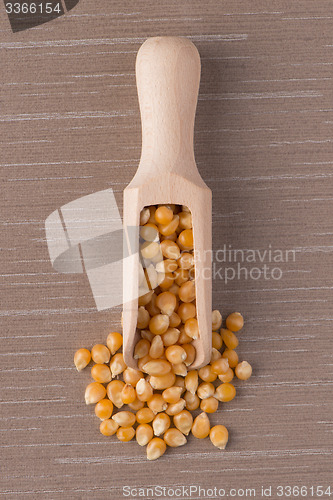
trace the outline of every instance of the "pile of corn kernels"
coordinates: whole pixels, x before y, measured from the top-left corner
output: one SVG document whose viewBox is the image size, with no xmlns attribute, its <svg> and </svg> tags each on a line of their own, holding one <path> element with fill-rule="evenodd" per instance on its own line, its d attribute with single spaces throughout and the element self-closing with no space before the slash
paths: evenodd
<svg viewBox="0 0 333 500">
<path fill-rule="evenodd" d="M 218 310 L 212 311 L 212 352 L 210 364 L 197 370 L 190 369 L 197 353 L 191 341 L 200 338 L 195 302 L 195 269 L 193 249 L 192 218 L 187 206 L 163 205 L 156 207 L 144 207 L 140 217 L 140 248 L 142 271 L 139 286 L 138 314 L 137 327 L 141 334 L 133 354 L 138 363 L 138 370 L 126 366 L 121 352 L 122 336 L 117 332 L 112 332 L 108 335 L 106 345 L 98 344 L 91 349 L 80 349 L 75 353 L 74 362 L 79 371 L 86 367 L 92 359 L 95 364 L 91 369 L 92 382 L 86 387 L 85 398 L 87 404 L 95 404 L 95 415 L 101 419 L 100 432 L 107 437 L 115 434 L 120 441 L 126 442 L 135 438 L 140 446 L 146 446 L 147 458 L 153 461 L 164 454 L 168 446 L 175 447 L 184 445 L 190 432 L 197 438 L 210 437 L 211 443 L 222 450 L 228 442 L 228 431 L 224 425 L 217 425 L 211 428 L 208 414 L 217 411 L 220 402 L 226 403 L 235 398 L 236 390 L 231 382 L 235 375 L 241 380 L 247 380 L 252 374 L 251 365 L 246 361 L 239 362 L 236 350 L 239 342 L 235 333 L 241 330 L 244 323 L 242 315 L 236 312 L 226 317 L 226 328 L 222 328 L 222 316 Z M 202 412 L 196 416 L 192 414 L 199 408 Z"/>
</svg>

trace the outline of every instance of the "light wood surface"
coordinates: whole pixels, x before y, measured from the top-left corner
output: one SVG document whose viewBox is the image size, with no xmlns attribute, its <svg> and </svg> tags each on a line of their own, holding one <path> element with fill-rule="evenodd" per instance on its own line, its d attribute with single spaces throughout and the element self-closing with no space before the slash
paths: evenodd
<svg viewBox="0 0 333 500">
<path fill-rule="evenodd" d="M 122 499 L 122 486 L 189 485 L 224 488 L 256 488 L 259 496 L 261 485 L 327 485 L 332 481 L 333 409 L 331 394 L 333 378 L 332 337 L 332 121 L 332 89 L 333 41 L 331 0 L 285 2 L 256 0 L 158 1 L 82 0 L 67 15 L 30 31 L 12 34 L 1 3 L 0 30 L 1 70 L 1 288 L 0 425 L 1 455 L 0 496 L 6 500 Z M 277 264 L 284 271 L 281 280 L 245 279 L 245 275 L 226 283 L 213 269 L 213 307 L 220 309 L 224 317 L 236 309 L 244 314 L 245 325 L 237 352 L 253 365 L 253 377 L 246 383 L 235 382 L 238 396 L 211 417 L 213 424 L 222 423 L 229 428 L 230 440 L 225 453 L 213 448 L 208 441 L 189 438 L 187 446 L 172 450 L 155 463 L 146 463 L 143 450 L 134 442 L 125 444 L 101 436 L 93 408 L 84 404 L 84 389 L 91 379 L 89 370 L 78 374 L 72 362 L 76 348 L 104 341 L 110 330 L 120 329 L 121 308 L 97 313 L 86 276 L 56 273 L 50 264 L 43 225 L 47 216 L 61 206 L 80 197 L 112 186 L 121 209 L 123 190 L 132 179 L 140 160 L 141 143 L 140 118 L 134 70 L 137 51 L 147 37 L 165 35 L 186 36 L 198 47 L 202 67 L 194 136 L 195 156 L 200 173 L 213 193 L 213 251 L 230 244 L 233 249 L 269 249 L 295 250 L 297 259 Z M 253 265 L 242 265 L 249 271 Z"/>
<path fill-rule="evenodd" d="M 211 224 L 211 191 L 205 184 L 200 176 L 195 161 L 193 147 L 194 124 L 200 78 L 200 55 L 192 42 L 183 37 L 155 37 L 147 40 L 139 49 L 136 61 L 136 76 L 142 123 L 142 152 L 138 169 L 132 181 L 124 191 L 124 228 L 138 226 L 140 212 L 144 206 L 155 205 L 161 203 L 172 203 L 188 206 L 192 213 L 194 245 L 196 260 L 196 305 L 200 336 L 193 344 L 196 349 L 196 359 L 190 368 L 195 369 L 207 364 L 211 355 L 211 314 L 212 308 L 211 255 L 212 247 Z M 127 365 L 137 368 L 137 362 L 133 359 L 134 347 L 140 336 L 136 331 L 138 304 L 138 273 L 139 263 L 138 254 L 129 261 L 124 259 L 123 276 L 124 306 L 123 315 L 124 358 Z"/>
</svg>

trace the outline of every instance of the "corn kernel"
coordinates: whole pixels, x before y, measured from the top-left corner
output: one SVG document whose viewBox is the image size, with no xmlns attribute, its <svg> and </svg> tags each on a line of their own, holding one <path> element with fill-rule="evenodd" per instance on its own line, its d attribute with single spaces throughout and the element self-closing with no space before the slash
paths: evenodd
<svg viewBox="0 0 333 500">
<path fill-rule="evenodd" d="M 150 343 L 148 340 L 144 339 L 140 339 L 135 346 L 134 353 L 134 359 L 138 359 L 142 358 L 148 354 L 150 349 L 151 344 Z"/>
<path fill-rule="evenodd" d="M 227 349 L 223 352 L 222 357 L 228 359 L 229 365 L 231 368 L 235 368 L 237 366 L 239 358 L 235 350 L 233 350 Z"/>
<path fill-rule="evenodd" d="M 142 209 L 140 213 L 140 225 L 143 225 L 147 223 L 150 217 L 150 211 L 149 207 L 146 207 Z"/>
<path fill-rule="evenodd" d="M 136 416 L 132 412 L 128 411 L 120 411 L 112 416 L 112 418 L 119 426 L 124 427 L 129 427 L 133 426 L 136 420 Z"/>
<path fill-rule="evenodd" d="M 149 328 L 150 332 L 156 335 L 160 335 L 164 334 L 167 330 L 169 326 L 169 316 L 165 314 L 157 314 L 150 319 L 149 324 Z"/>
<path fill-rule="evenodd" d="M 147 403 L 148 407 L 156 414 L 160 412 L 164 412 L 168 407 L 168 405 L 163 399 L 161 394 L 154 394 L 149 400 Z"/>
<path fill-rule="evenodd" d="M 159 436 L 165 432 L 170 427 L 171 423 L 170 417 L 166 414 L 166 413 L 162 412 L 156 415 L 152 423 L 153 430 L 155 436 Z"/>
<path fill-rule="evenodd" d="M 187 303 L 192 302 L 195 298 L 195 282 L 193 281 L 187 281 L 181 285 L 179 291 L 179 297 L 182 302 L 186 302 Z"/>
<path fill-rule="evenodd" d="M 226 323 L 227 329 L 231 330 L 233 332 L 237 332 L 243 328 L 244 322 L 243 316 L 240 313 L 236 312 L 231 314 L 226 318 Z"/>
<path fill-rule="evenodd" d="M 156 225 L 156 224 L 148 222 L 147 224 L 143 225 L 140 229 L 140 234 L 141 238 L 148 242 L 154 242 L 159 239 L 158 238 L 158 229 Z"/>
<path fill-rule="evenodd" d="M 250 378 L 252 374 L 252 368 L 250 364 L 246 361 L 243 361 L 237 365 L 235 369 L 235 373 L 237 377 L 241 380 L 246 380 Z"/>
<path fill-rule="evenodd" d="M 133 403 L 136 399 L 136 391 L 134 387 L 128 384 L 127 384 L 123 387 L 121 395 L 123 403 L 126 404 Z"/>
<path fill-rule="evenodd" d="M 166 315 L 171 316 L 171 315 L 175 310 L 177 303 L 177 301 L 176 296 L 169 291 L 167 291 L 160 293 L 157 297 L 156 301 L 156 305 L 160 310 L 163 315 Z"/>
<path fill-rule="evenodd" d="M 165 375 L 161 376 L 150 376 L 149 378 L 149 382 L 153 388 L 153 389 L 158 390 L 163 390 L 168 388 L 174 385 L 176 380 L 176 376 L 174 372 L 172 371 L 171 371 Z"/>
<path fill-rule="evenodd" d="M 95 412 L 96 416 L 102 420 L 110 419 L 111 416 L 113 412 L 113 403 L 108 399 L 101 399 L 95 406 Z"/>
<path fill-rule="evenodd" d="M 179 413 L 173 416 L 173 422 L 176 428 L 182 432 L 183 434 L 188 435 L 191 430 L 193 422 L 193 418 L 191 413 L 187 410 L 183 410 Z"/>
<path fill-rule="evenodd" d="M 198 320 L 195 318 L 191 318 L 187 320 L 186 321 L 184 327 L 185 334 L 192 338 L 192 339 L 196 339 L 199 337 L 199 333 Z"/>
<path fill-rule="evenodd" d="M 160 245 L 161 251 L 163 255 L 166 259 L 171 259 L 178 260 L 180 257 L 180 249 L 178 245 L 173 241 L 164 239 Z"/>
<path fill-rule="evenodd" d="M 212 444 L 220 449 L 225 449 L 226 446 L 228 441 L 228 431 L 225 426 L 221 425 L 217 425 L 211 428 L 209 436 L 212 443 Z"/>
<path fill-rule="evenodd" d="M 124 404 L 122 400 L 122 391 L 125 385 L 123 381 L 117 380 L 112 380 L 107 386 L 106 390 L 108 397 L 117 408 L 121 408 Z"/>
<path fill-rule="evenodd" d="M 226 373 L 221 375 L 218 375 L 219 380 L 225 383 L 228 383 L 232 381 L 234 377 L 234 373 L 232 369 L 229 367 Z"/>
<path fill-rule="evenodd" d="M 145 446 L 146 445 L 150 442 L 154 435 L 152 427 L 146 423 L 144 423 L 137 426 L 136 431 L 136 439 L 137 443 L 141 446 Z"/>
<path fill-rule="evenodd" d="M 127 366 L 124 361 L 122 353 L 116 353 L 111 359 L 110 363 L 110 367 L 112 378 L 113 378 L 122 373 L 127 367 Z"/>
<path fill-rule="evenodd" d="M 183 252 L 177 261 L 178 265 L 180 268 L 189 270 L 190 269 L 194 266 L 194 258 L 193 254 L 187 252 Z"/>
<path fill-rule="evenodd" d="M 197 438 L 201 439 L 205 438 L 209 435 L 210 431 L 210 424 L 209 419 L 206 413 L 202 412 L 195 418 L 191 430 L 193 435 Z"/>
<path fill-rule="evenodd" d="M 128 406 L 134 411 L 138 411 L 144 408 L 145 403 L 136 398 L 132 403 L 128 403 Z"/>
<path fill-rule="evenodd" d="M 143 378 L 143 373 L 139 370 L 134 369 L 130 367 L 127 367 L 122 374 L 124 382 L 134 387 L 136 387 L 137 382 L 142 378 Z"/>
<path fill-rule="evenodd" d="M 187 440 L 183 433 L 179 431 L 179 430 L 175 428 L 171 428 L 166 431 L 164 435 L 164 440 L 168 446 L 173 447 L 177 447 L 185 445 L 187 442 Z"/>
<path fill-rule="evenodd" d="M 227 358 L 220 357 L 220 358 L 215 361 L 211 364 L 212 370 L 215 374 L 219 375 L 223 374 L 227 372 L 229 368 L 229 362 Z"/>
<path fill-rule="evenodd" d="M 119 427 L 117 423 L 114 420 L 110 419 L 105 419 L 107 420 L 103 420 L 100 424 L 100 432 L 105 436 L 110 436 L 114 435 Z"/>
<path fill-rule="evenodd" d="M 161 376 L 165 375 L 169 372 L 171 371 L 171 365 L 167 360 L 159 359 L 154 359 L 146 363 L 143 367 L 143 371 L 149 374 L 150 375 L 157 376 Z"/>
<path fill-rule="evenodd" d="M 187 367 L 191 365 L 194 361 L 196 356 L 196 350 L 192 344 L 183 344 L 182 347 L 185 351 L 187 356 L 184 362 Z"/>
<path fill-rule="evenodd" d="M 194 395 L 196 393 L 198 386 L 198 371 L 196 370 L 190 370 L 192 371 L 188 372 L 185 378 L 185 387 L 187 391 Z"/>
<path fill-rule="evenodd" d="M 153 460 L 157 459 L 163 455 L 165 453 L 166 449 L 166 444 L 163 439 L 156 437 L 155 437 L 148 443 L 146 451 L 147 451 L 147 459 L 149 460 Z"/>
<path fill-rule="evenodd" d="M 150 357 L 154 359 L 157 359 L 163 356 L 164 352 L 164 347 L 162 337 L 159 335 L 155 335 L 152 341 L 149 352 Z"/>
<path fill-rule="evenodd" d="M 212 347 L 212 352 L 211 357 L 210 364 L 212 364 L 216 361 L 221 358 L 222 354 L 217 349 L 213 348 Z"/>
<path fill-rule="evenodd" d="M 210 397 L 213 396 L 215 392 L 215 388 L 213 384 L 208 382 L 204 382 L 198 385 L 197 394 L 200 399 L 205 399 Z"/>
<path fill-rule="evenodd" d="M 139 296 L 138 301 L 138 306 L 145 306 L 150 302 L 154 292 L 152 291 L 154 290 L 150 290 L 150 291 L 144 294 Z"/>
<path fill-rule="evenodd" d="M 181 346 L 177 345 L 173 345 L 168 347 L 165 351 L 165 354 L 166 358 L 170 363 L 175 364 L 181 363 L 185 360 L 187 356 L 186 352 Z"/>
<path fill-rule="evenodd" d="M 180 325 L 181 321 L 181 319 L 177 313 L 175 312 L 173 312 L 169 317 L 169 327 L 171 328 L 175 328 Z M 178 286 L 176 285 L 172 285 L 172 287 L 170 287 L 169 291 L 173 291 L 172 290 L 171 290 L 173 286 Z M 173 293 L 175 292 L 171 292 Z"/>
<path fill-rule="evenodd" d="M 212 310 L 212 331 L 218 331 L 220 328 L 222 324 L 222 316 L 220 312 L 218 310 L 214 310 L 213 312 Z"/>
<path fill-rule="evenodd" d="M 93 379 L 97 382 L 102 383 L 107 383 L 111 381 L 111 373 L 110 369 L 107 365 L 103 364 L 96 364 L 92 367 L 91 371 L 91 375 Z"/>
<path fill-rule="evenodd" d="M 164 400 L 168 403 L 176 403 L 180 398 L 183 391 L 182 387 L 172 386 L 163 391 L 162 396 Z"/>
<path fill-rule="evenodd" d="M 87 405 L 90 404 L 94 404 L 105 398 L 106 394 L 106 390 L 104 386 L 101 384 L 97 382 L 92 382 L 86 387 L 85 394 L 85 401 Z"/>
<path fill-rule="evenodd" d="M 194 304 L 192 303 L 182 303 L 178 308 L 177 313 L 181 319 L 181 321 L 185 323 L 188 319 L 193 318 L 195 318 L 196 314 L 196 308 Z"/>
<path fill-rule="evenodd" d="M 113 355 L 119 350 L 123 343 L 123 338 L 121 334 L 117 332 L 111 332 L 108 334 L 107 341 L 106 339 L 107 346 L 111 353 L 111 355 Z"/>
<path fill-rule="evenodd" d="M 149 313 L 145 308 L 144 306 L 140 306 L 138 309 L 137 324 L 137 328 L 142 329 L 144 329 L 148 327 L 150 321 L 150 317 Z"/>
<path fill-rule="evenodd" d="M 191 229 L 192 227 L 192 216 L 190 212 L 181 212 L 177 215 L 179 215 L 179 227 L 183 229 Z"/>
<path fill-rule="evenodd" d="M 91 360 L 91 354 L 89 350 L 84 348 L 81 348 L 76 351 L 74 355 L 74 363 L 78 371 L 80 371 L 86 367 L 89 363 Z"/>
<path fill-rule="evenodd" d="M 167 409 L 165 410 L 168 415 L 173 416 L 181 412 L 185 407 L 186 403 L 185 399 L 181 398 L 175 403 L 172 403 L 168 405 Z"/>
<path fill-rule="evenodd" d="M 97 345 L 94 345 L 91 351 L 91 356 L 93 360 L 95 363 L 100 364 L 108 363 L 110 359 L 110 352 L 108 348 L 104 345 L 100 344 L 95 344 Z"/>
<path fill-rule="evenodd" d="M 186 391 L 183 397 L 186 403 L 186 405 L 185 405 L 187 410 L 192 411 L 196 410 L 200 405 L 200 401 L 199 397 L 195 394 L 193 394 L 188 391 Z"/>
<path fill-rule="evenodd" d="M 216 380 L 217 376 L 217 374 L 213 372 L 212 368 L 210 365 L 206 365 L 200 369 L 198 373 L 200 378 L 205 382 L 213 382 Z"/>
<path fill-rule="evenodd" d="M 216 349 L 216 350 L 220 350 L 222 346 L 223 343 L 221 335 L 217 332 L 212 332 L 212 347 Z"/>
<path fill-rule="evenodd" d="M 135 431 L 133 427 L 119 427 L 116 433 L 117 439 L 123 442 L 127 442 L 131 440 L 132 440 L 135 435 Z"/>
<path fill-rule="evenodd" d="M 178 340 L 180 336 L 180 332 L 179 329 L 172 327 L 173 328 L 168 328 L 167 330 L 162 336 L 163 343 L 165 347 L 167 347 L 175 344 Z"/>
<path fill-rule="evenodd" d="M 193 233 L 192 229 L 185 229 L 179 234 L 178 239 L 179 245 L 182 249 L 187 250 L 192 250 L 193 248 Z"/>
<path fill-rule="evenodd" d="M 143 378 L 142 378 L 137 382 L 136 386 L 136 390 L 137 398 L 141 401 L 145 402 L 149 400 L 153 395 L 153 389 L 148 381 L 147 381 Z"/>
<path fill-rule="evenodd" d="M 178 215 L 174 215 L 172 220 L 169 223 L 165 224 L 158 224 L 158 228 L 160 233 L 164 236 L 166 236 L 170 235 L 175 232 L 179 224 L 179 217 Z"/>
<path fill-rule="evenodd" d="M 238 339 L 235 334 L 231 331 L 226 329 L 221 329 L 221 336 L 224 343 L 228 349 L 236 349 L 239 343 Z"/>
<path fill-rule="evenodd" d="M 228 402 L 232 400 L 236 395 L 236 390 L 234 386 L 232 384 L 228 383 L 223 383 L 217 387 L 215 393 L 215 398 L 222 402 Z"/>
<path fill-rule="evenodd" d="M 202 400 L 200 404 L 200 409 L 205 412 L 208 413 L 213 413 L 216 411 L 217 411 L 219 403 L 217 399 L 214 397 L 212 396 L 208 398 Z"/>
</svg>

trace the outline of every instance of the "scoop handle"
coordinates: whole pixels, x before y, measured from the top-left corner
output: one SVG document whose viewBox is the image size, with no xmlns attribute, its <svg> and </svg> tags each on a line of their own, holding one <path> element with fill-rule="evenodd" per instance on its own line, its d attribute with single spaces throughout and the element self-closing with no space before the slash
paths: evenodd
<svg viewBox="0 0 333 500">
<path fill-rule="evenodd" d="M 175 172 L 189 178 L 198 172 L 195 163 L 193 147 L 194 122 L 199 88 L 201 64 L 198 50 L 190 40 L 180 37 L 154 37 L 146 40 L 138 51 L 136 62 L 136 78 L 142 125 L 142 150 L 139 170 L 156 175 L 156 170 Z"/>
</svg>

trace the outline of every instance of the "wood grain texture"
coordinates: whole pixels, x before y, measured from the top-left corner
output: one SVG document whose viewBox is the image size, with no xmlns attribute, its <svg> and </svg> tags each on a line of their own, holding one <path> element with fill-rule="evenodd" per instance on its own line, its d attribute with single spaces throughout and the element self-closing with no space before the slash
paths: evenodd
<svg viewBox="0 0 333 500">
<path fill-rule="evenodd" d="M 203 487 L 247 488 L 283 484 L 327 485 L 331 479 L 333 430 L 332 407 L 332 217 L 333 211 L 332 182 L 332 84 L 333 46 L 331 3 L 327 0 L 293 2 L 253 0 L 134 2 L 82 0 L 69 14 L 35 29 L 12 34 L 3 9 L 0 23 L 1 77 L 1 311 L 1 399 L 0 432 L 2 445 L 0 498 L 59 499 L 121 499 L 123 485 L 137 486 L 199 484 Z M 197 45 L 201 57 L 202 69 L 195 129 L 195 154 L 200 174 L 213 192 L 213 250 L 225 248 L 295 250 L 295 258 L 278 264 L 283 274 L 281 279 L 250 279 L 243 270 L 239 278 L 227 282 L 216 273 L 213 283 L 213 305 L 225 315 L 236 309 L 245 314 L 246 326 L 240 337 L 239 355 L 253 364 L 254 374 L 248 383 L 236 383 L 239 397 L 212 416 L 212 423 L 223 423 L 230 429 L 230 442 L 224 454 L 206 442 L 190 438 L 186 447 L 172 450 L 157 462 L 146 464 L 143 451 L 134 443 L 123 444 L 100 436 L 94 410 L 84 405 L 84 389 L 90 377 L 88 372 L 78 374 L 71 361 L 76 348 L 104 341 L 110 329 L 120 329 L 120 309 L 97 313 L 86 276 L 56 274 L 49 263 L 44 230 L 44 219 L 58 207 L 81 196 L 112 186 L 121 208 L 122 193 L 137 168 L 142 145 L 134 70 L 136 51 L 148 36 L 185 35 Z M 237 269 L 238 262 L 217 263 L 218 267 Z M 249 273 L 254 264 L 240 263 Z"/>
</svg>

